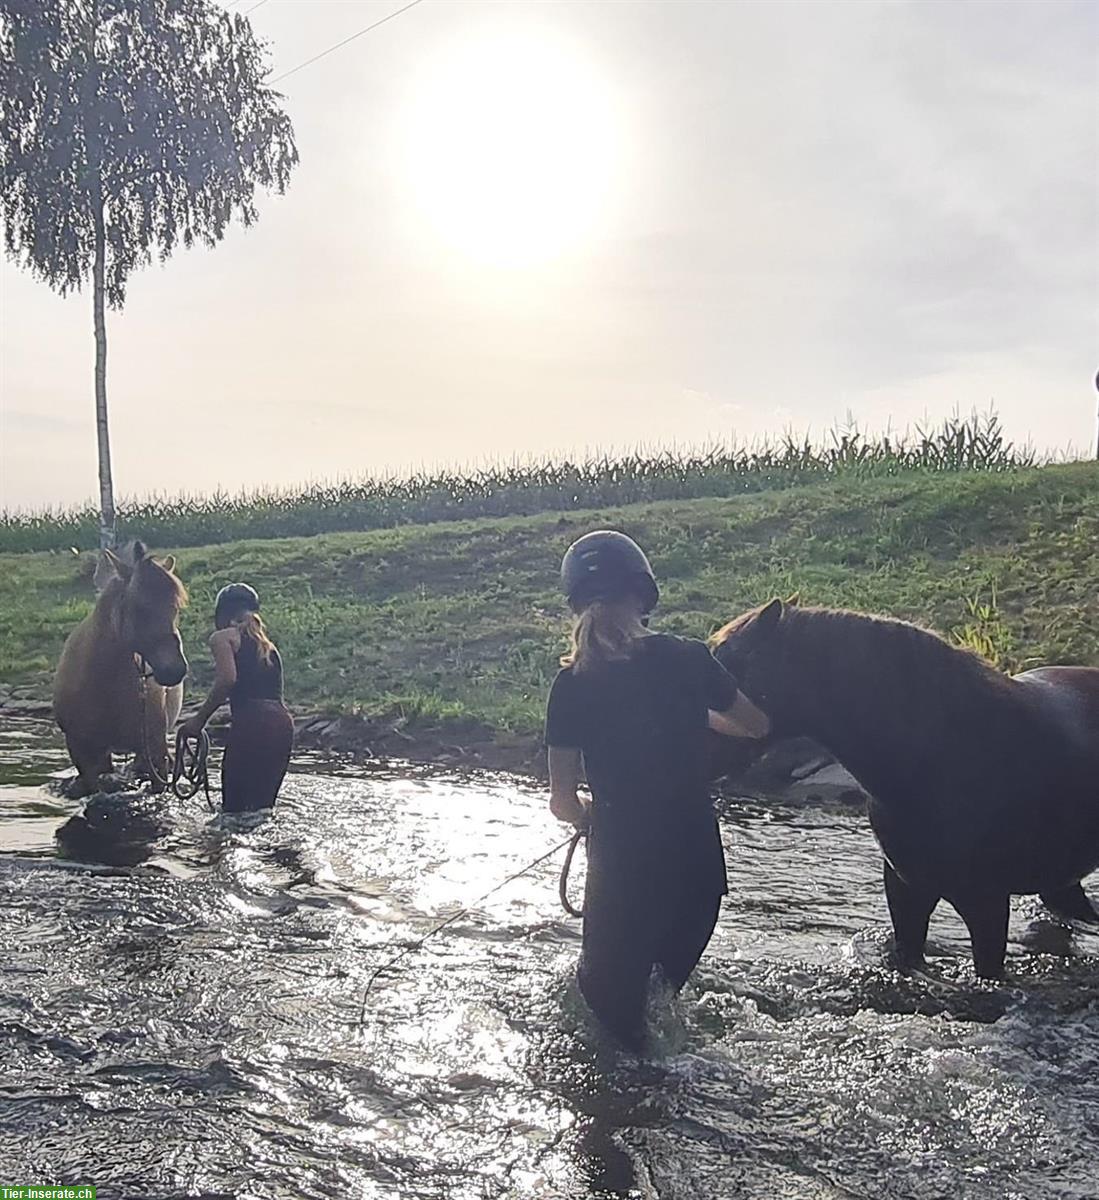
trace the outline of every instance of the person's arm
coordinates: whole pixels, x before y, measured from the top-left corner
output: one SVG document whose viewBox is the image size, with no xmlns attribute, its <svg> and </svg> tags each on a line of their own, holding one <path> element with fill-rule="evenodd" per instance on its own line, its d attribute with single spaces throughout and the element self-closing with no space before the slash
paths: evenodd
<svg viewBox="0 0 1099 1200">
<path fill-rule="evenodd" d="M 182 732 L 188 736 L 197 736 L 212 716 L 228 699 L 237 680 L 236 653 L 239 649 L 239 632 L 234 628 L 215 631 L 209 642 L 214 661 L 215 677 L 209 692 L 199 711 L 182 726 Z"/>
<path fill-rule="evenodd" d="M 588 824 L 588 808 L 577 793 L 582 778 L 583 712 L 575 681 L 570 671 L 565 670 L 558 674 L 551 689 L 547 704 L 545 731 L 550 782 L 550 810 L 553 816 L 582 828 Z"/>
<path fill-rule="evenodd" d="M 548 762 L 550 781 L 550 798 L 549 805 L 552 815 L 559 820 L 573 824 L 585 829 L 589 822 L 589 806 L 577 793 L 582 778 L 581 753 L 578 749 L 549 746 L 548 751 Z"/>
<path fill-rule="evenodd" d="M 734 701 L 731 706 L 721 711 L 709 710 L 708 715 L 709 728 L 715 732 L 725 736 L 755 739 L 765 738 L 770 732 L 770 718 L 758 708 L 742 693 L 738 690 Z"/>
</svg>

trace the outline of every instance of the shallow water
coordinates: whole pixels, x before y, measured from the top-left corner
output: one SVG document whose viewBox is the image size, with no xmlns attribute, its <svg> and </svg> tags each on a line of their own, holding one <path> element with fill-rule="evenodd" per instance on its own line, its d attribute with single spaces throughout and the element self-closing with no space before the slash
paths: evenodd
<svg viewBox="0 0 1099 1200">
<path fill-rule="evenodd" d="M 138 826 L 128 853 L 117 855 L 116 836 L 74 848 L 93 863 L 62 859 L 54 833 L 82 804 L 56 799 L 41 785 L 65 761 L 45 727 L 23 722 L 0 727 L 0 1158 L 5 1182 L 95 1182 L 104 1196 L 496 1198 L 509 1197 L 996 1198 L 1095 1197 L 1099 1186 L 1099 937 L 1057 927 L 1028 899 L 1013 912 L 1009 987 L 975 984 L 963 927 L 946 908 L 935 915 L 929 972 L 906 980 L 889 969 L 878 856 L 862 815 L 848 811 L 730 804 L 723 822 L 732 889 L 710 951 L 680 1002 L 657 1005 L 660 1051 L 644 1061 L 615 1052 L 588 1022 L 571 980 L 580 931 L 556 903 L 558 856 L 478 907 L 377 980 L 361 1013 L 365 981 L 385 957 L 561 839 L 539 793 L 512 779 L 301 760 L 273 816 L 233 829 L 212 818 L 201 799 L 161 801 L 160 827 Z"/>
</svg>

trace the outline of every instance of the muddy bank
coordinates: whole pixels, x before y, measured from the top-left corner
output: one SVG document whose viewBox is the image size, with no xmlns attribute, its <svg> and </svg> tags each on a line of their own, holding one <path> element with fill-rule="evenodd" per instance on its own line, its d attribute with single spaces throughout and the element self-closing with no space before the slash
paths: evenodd
<svg viewBox="0 0 1099 1200">
<path fill-rule="evenodd" d="M 495 729 L 484 723 L 458 721 L 437 725 L 391 718 L 372 719 L 361 716 L 292 709 L 295 723 L 295 743 L 298 748 L 350 755 L 358 759 L 396 759 L 540 776 L 545 774 L 544 753 L 539 736 Z M 13 687 L 0 683 L 0 717 L 52 719 L 52 706 L 47 694 L 34 686 Z M 215 744 L 220 743 L 227 728 L 227 709 L 207 726 Z M 182 716 L 190 716 L 198 703 L 186 703 Z"/>
<path fill-rule="evenodd" d="M 52 707 L 48 695 L 33 687 L 15 687 L 0 683 L 0 713 L 7 717 L 35 717 L 48 718 L 52 717 Z"/>
<path fill-rule="evenodd" d="M 399 759 L 538 776 L 545 775 L 545 755 L 539 736 L 499 730 L 474 722 L 450 722 L 441 725 L 367 718 L 361 716 L 311 713 L 295 715 L 295 745 L 300 748 L 324 750 L 365 759 Z"/>
</svg>

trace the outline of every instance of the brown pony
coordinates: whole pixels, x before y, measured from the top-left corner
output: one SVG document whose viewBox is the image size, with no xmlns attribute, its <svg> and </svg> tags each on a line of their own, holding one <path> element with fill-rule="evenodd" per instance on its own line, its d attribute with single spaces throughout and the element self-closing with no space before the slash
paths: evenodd
<svg viewBox="0 0 1099 1200">
<path fill-rule="evenodd" d="M 177 626 L 178 613 L 186 602 L 185 588 L 173 573 L 174 558 L 157 561 L 136 541 L 127 560 L 104 549 L 95 576 L 100 593 L 94 611 L 77 626 L 64 645 L 55 677 L 53 703 L 55 718 L 64 733 L 69 754 L 80 775 L 73 796 L 84 796 L 100 789 L 100 779 L 112 771 L 111 751 L 136 753 L 139 770 L 164 779 L 167 766 L 167 733 L 178 718 L 187 666 Z"/>
<path fill-rule="evenodd" d="M 1079 882 L 1099 865 L 1099 668 L 1044 667 L 1009 678 L 977 656 L 906 622 L 843 611 L 798 608 L 776 600 L 727 624 L 713 638 L 715 656 L 737 677 L 744 692 L 770 716 L 776 736 L 808 735 L 827 747 L 870 793 L 869 818 L 885 859 L 885 888 L 901 967 L 922 963 L 929 918 L 941 898 L 953 905 L 968 928 L 977 975 L 993 979 L 1003 975 L 1010 895 L 1037 893 L 1051 910 L 1070 919 L 1099 921 Z"/>
</svg>

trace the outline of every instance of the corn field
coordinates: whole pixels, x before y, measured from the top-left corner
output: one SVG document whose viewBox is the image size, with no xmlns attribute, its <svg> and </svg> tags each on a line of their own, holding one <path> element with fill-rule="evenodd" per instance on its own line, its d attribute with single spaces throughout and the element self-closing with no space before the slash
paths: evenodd
<svg viewBox="0 0 1099 1200">
<path fill-rule="evenodd" d="M 1003 471 L 1036 465 L 1035 452 L 1006 442 L 998 417 L 992 414 L 950 418 L 936 428 L 899 436 L 866 437 L 854 426 L 835 429 L 821 445 L 790 436 L 749 446 L 714 446 L 704 450 L 596 456 L 577 462 L 547 460 L 467 471 L 442 471 L 399 478 L 371 478 L 293 489 L 123 500 L 118 507 L 119 538 L 139 537 L 160 548 L 203 545 L 236 540 L 377 529 L 409 524 L 575 510 L 659 500 L 719 497 L 798 486 L 841 476 L 881 477 L 907 472 Z M 0 514 L 0 551 L 87 550 L 98 546 L 98 517 L 94 506 Z"/>
</svg>

